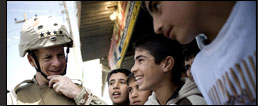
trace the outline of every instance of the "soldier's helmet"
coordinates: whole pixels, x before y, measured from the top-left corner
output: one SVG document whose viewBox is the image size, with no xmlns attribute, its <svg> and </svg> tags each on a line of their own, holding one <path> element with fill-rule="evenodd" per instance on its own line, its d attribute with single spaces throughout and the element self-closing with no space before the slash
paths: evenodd
<svg viewBox="0 0 258 106">
<path fill-rule="evenodd" d="M 59 21 L 57 17 L 49 16 L 39 16 L 37 17 L 33 17 L 26 21 L 21 30 L 20 35 L 19 49 L 19 53 L 21 57 L 24 57 L 25 55 L 28 51 L 37 49 L 42 48 L 54 46 L 63 45 L 67 46 L 72 47 L 73 43 L 73 41 L 71 37 L 63 23 L 60 21 Z"/>
</svg>

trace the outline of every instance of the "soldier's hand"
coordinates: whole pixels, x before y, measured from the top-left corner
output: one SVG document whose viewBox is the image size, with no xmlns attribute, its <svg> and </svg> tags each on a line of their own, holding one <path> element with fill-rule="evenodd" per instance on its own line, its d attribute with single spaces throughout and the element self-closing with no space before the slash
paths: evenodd
<svg viewBox="0 0 258 106">
<path fill-rule="evenodd" d="M 74 98 L 78 95 L 79 95 L 80 91 L 80 88 L 71 81 L 71 79 L 67 78 L 69 77 L 58 75 L 50 75 L 52 76 L 48 76 L 49 81 L 50 79 L 49 83 L 49 87 L 53 87 L 54 90 L 58 93 L 65 95 L 65 96 L 73 99 Z"/>
</svg>

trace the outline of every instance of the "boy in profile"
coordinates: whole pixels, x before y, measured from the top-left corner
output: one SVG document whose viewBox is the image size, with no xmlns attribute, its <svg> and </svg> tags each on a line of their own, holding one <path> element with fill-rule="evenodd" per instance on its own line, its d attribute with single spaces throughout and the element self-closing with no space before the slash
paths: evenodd
<svg viewBox="0 0 258 106">
<path fill-rule="evenodd" d="M 195 83 L 191 81 L 187 78 L 181 80 L 181 75 L 184 70 L 184 58 L 181 45 L 177 41 L 168 39 L 160 35 L 155 35 L 151 34 L 153 35 L 148 35 L 143 38 L 139 40 L 135 44 L 135 55 L 134 57 L 135 63 L 131 70 L 135 77 L 137 85 L 138 85 L 140 90 L 149 90 L 153 91 L 152 95 L 149 98 L 145 105 L 170 105 L 174 104 L 183 105 L 202 105 L 206 104 L 200 92 Z"/>
</svg>

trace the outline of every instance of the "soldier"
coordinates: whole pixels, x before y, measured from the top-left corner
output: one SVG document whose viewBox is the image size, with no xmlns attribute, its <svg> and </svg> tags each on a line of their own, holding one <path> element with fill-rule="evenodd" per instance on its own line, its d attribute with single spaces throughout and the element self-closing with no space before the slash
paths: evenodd
<svg viewBox="0 0 258 106">
<path fill-rule="evenodd" d="M 66 72 L 67 63 L 69 48 L 72 47 L 73 41 L 65 27 L 62 23 L 57 20 L 57 18 L 50 16 L 41 16 L 39 17 L 35 17 L 27 20 L 22 28 L 21 33 L 19 47 L 19 52 L 21 57 L 24 57 L 28 52 L 27 57 L 29 62 L 37 71 L 35 76 L 30 80 L 26 80 L 17 85 L 14 89 L 7 94 L 7 104 L 12 104 L 19 105 L 21 104 L 26 105 L 30 104 L 39 105 L 75 105 L 92 104 L 90 105 L 99 104 L 107 104 L 92 94 L 90 90 L 82 86 L 82 84 L 78 84 L 74 83 L 71 79 L 65 76 Z M 65 56 L 64 47 L 67 47 Z"/>
</svg>

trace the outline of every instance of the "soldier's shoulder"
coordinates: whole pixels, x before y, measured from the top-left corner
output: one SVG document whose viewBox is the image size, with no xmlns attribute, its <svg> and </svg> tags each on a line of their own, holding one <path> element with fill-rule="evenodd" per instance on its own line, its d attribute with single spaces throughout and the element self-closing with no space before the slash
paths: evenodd
<svg viewBox="0 0 258 106">
<path fill-rule="evenodd" d="M 22 90 L 23 89 L 25 89 L 29 87 L 34 83 L 33 80 L 25 80 L 15 86 L 14 90 L 15 92 L 16 93 Z"/>
</svg>

